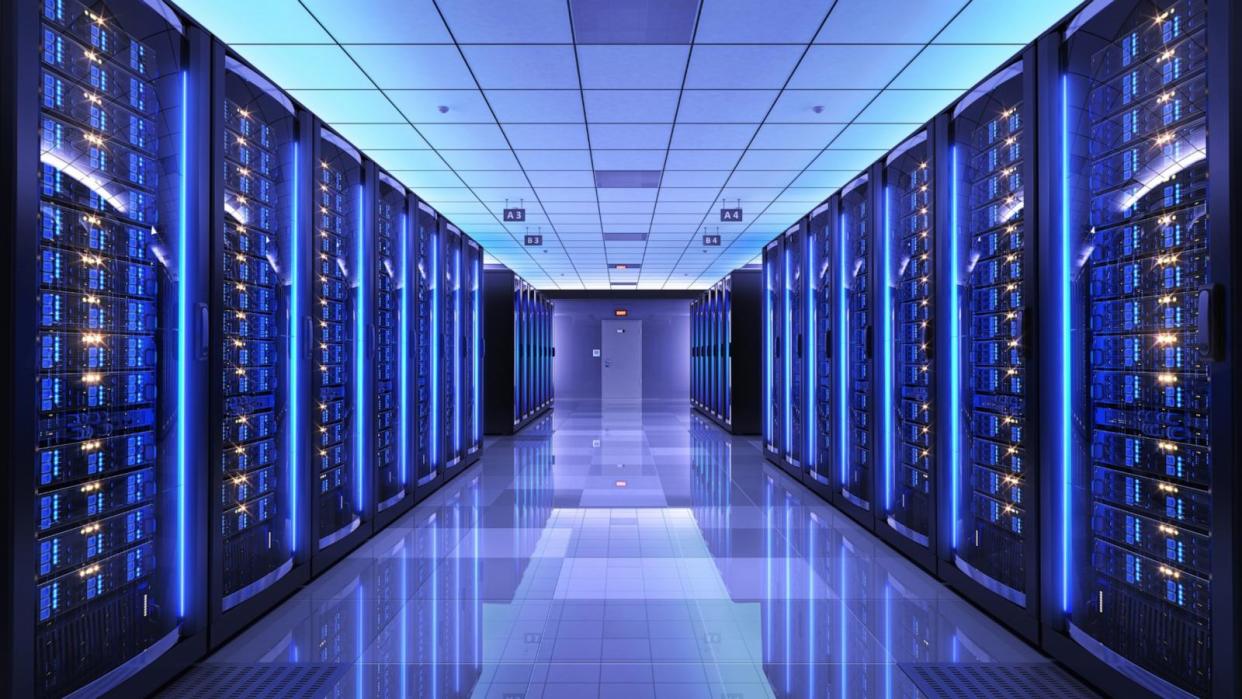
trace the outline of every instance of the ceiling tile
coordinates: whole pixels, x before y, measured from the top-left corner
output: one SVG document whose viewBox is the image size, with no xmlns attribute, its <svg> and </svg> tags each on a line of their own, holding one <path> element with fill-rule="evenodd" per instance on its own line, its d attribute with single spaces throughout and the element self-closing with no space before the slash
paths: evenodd
<svg viewBox="0 0 1242 699">
<path fill-rule="evenodd" d="M 671 129 L 670 125 L 643 124 L 625 125 L 602 125 L 589 123 L 590 144 L 593 149 L 663 149 L 668 147 Z M 597 163 L 597 169 L 602 169 Z"/>
<path fill-rule="evenodd" d="M 451 44 L 452 40 L 439 18 L 432 0 L 353 0 L 347 3 L 336 0 L 303 0 L 303 4 L 330 30 L 334 39 L 342 44 L 359 43 L 432 43 Z M 244 0 L 247 6 L 273 5 L 272 0 Z M 220 0 L 206 0 L 215 5 Z M 385 21 L 374 21 L 378 17 L 383 17 Z"/>
<path fill-rule="evenodd" d="M 777 100 L 767 121 L 769 123 L 847 123 L 857 115 L 879 92 L 875 90 L 861 90 L 838 89 L 834 90 L 785 90 Z"/>
<path fill-rule="evenodd" d="M 744 151 L 740 149 L 700 149 L 696 150 L 669 150 L 665 170 L 730 170 L 737 164 Z"/>
<path fill-rule="evenodd" d="M 308 89 L 370 89 L 374 87 L 343 50 L 335 46 L 313 45 L 245 45 L 234 47 L 242 57 L 260 68 L 265 76 L 285 90 Z"/>
<path fill-rule="evenodd" d="M 663 168 L 666 150 L 661 149 L 655 150 L 596 150 L 593 155 L 595 168 L 601 170 L 659 170 Z"/>
<path fill-rule="evenodd" d="M 881 89 L 916 55 L 920 47 L 905 45 L 847 45 L 811 46 L 790 82 L 789 87 L 799 89 Z"/>
<path fill-rule="evenodd" d="M 452 168 L 460 172 L 474 170 L 521 170 L 517 160 L 509 150 L 440 150 L 442 155 Z"/>
<path fill-rule="evenodd" d="M 851 176 L 861 172 L 884 155 L 887 149 L 877 150 L 844 150 L 828 149 L 814 160 L 808 169 L 813 170 L 830 170 L 844 172 Z"/>
<path fill-rule="evenodd" d="M 416 125 L 436 123 L 481 124 L 495 123 L 481 92 L 474 89 L 448 90 L 430 90 L 389 89 L 384 91 L 406 118 Z"/>
<path fill-rule="evenodd" d="M 592 170 L 591 153 L 587 150 L 520 150 L 516 151 L 517 158 L 525 169 L 530 170 Z"/>
<path fill-rule="evenodd" d="M 700 171 L 693 172 L 683 171 L 667 171 L 664 175 L 661 185 L 664 188 L 684 187 L 707 188 L 723 186 L 729 174 L 729 171 L 714 171 L 710 172 Z"/>
<path fill-rule="evenodd" d="M 810 148 L 818 150 L 828 146 L 844 127 L 839 124 L 765 124 L 760 127 L 751 147 L 761 149 L 805 149 Z"/>
<path fill-rule="evenodd" d="M 790 183 L 798 174 L 798 170 L 786 171 L 756 170 L 738 170 L 732 174 L 728 181 L 728 186 L 749 187 L 782 187 Z"/>
<path fill-rule="evenodd" d="M 502 88 L 509 89 L 562 89 L 579 87 L 577 69 L 572 46 L 515 45 L 487 46 L 463 46 L 466 59 L 481 87 L 486 90 Z"/>
<path fill-rule="evenodd" d="M 383 123 L 406 124 L 403 114 L 396 110 L 380 90 L 290 90 L 289 94 L 325 121 L 336 124 L 345 123 Z"/>
<path fill-rule="evenodd" d="M 748 150 L 738 165 L 739 170 L 800 170 L 806 167 L 819 153 L 821 149 L 803 149 L 799 150 Z"/>
<path fill-rule="evenodd" d="M 843 43 L 847 44 L 870 43 L 927 43 L 959 11 L 968 4 L 969 0 L 921 0 L 917 3 L 906 0 L 838 0 L 826 23 L 815 39 L 815 43 Z"/>
<path fill-rule="evenodd" d="M 961 91 L 949 90 L 923 90 L 908 89 L 904 90 L 885 90 L 855 119 L 860 123 L 903 123 L 922 124 L 941 111 L 960 95 Z"/>
<path fill-rule="evenodd" d="M 438 149 L 508 149 L 509 147 L 499 127 L 494 124 L 421 124 L 418 130 Z"/>
<path fill-rule="evenodd" d="M 591 123 L 671 123 L 677 110 L 679 91 L 675 90 L 587 90 L 582 93 L 586 106 L 586 116 Z"/>
<path fill-rule="evenodd" d="M 804 50 L 804 46 L 774 45 L 729 45 L 696 45 L 691 55 L 689 68 L 686 78 L 686 87 L 692 89 L 731 89 L 748 88 L 771 89 L 783 86 Z"/>
<path fill-rule="evenodd" d="M 594 179 L 591 172 L 577 171 L 537 171 L 527 173 L 530 181 L 535 188 L 550 187 L 582 187 L 591 188 L 594 184 Z"/>
<path fill-rule="evenodd" d="M 250 0 L 179 0 L 178 6 L 212 31 L 225 42 L 234 46 L 243 43 L 267 43 L 271 44 L 312 43 L 328 44 L 333 43 L 331 38 L 300 5 L 296 0 L 269 0 L 261 3 Z"/>
<path fill-rule="evenodd" d="M 973 0 L 937 39 L 936 43 L 962 43 L 977 42 L 1026 44 L 1082 3 L 1076 0 L 1027 0 L 1020 2 L 1009 0 Z"/>
<path fill-rule="evenodd" d="M 583 89 L 681 89 L 690 47 L 660 45 L 638 46 L 593 46 L 578 46 L 578 53 Z"/>
<path fill-rule="evenodd" d="M 707 149 L 730 149 L 745 148 L 757 130 L 757 124 L 725 125 L 695 125 L 677 124 L 674 129 L 671 147 L 678 149 L 702 148 Z"/>
<path fill-rule="evenodd" d="M 935 45 L 927 47 L 897 78 L 890 87 L 897 89 L 915 88 L 920 89 L 942 89 L 967 90 L 996 70 L 995 69 L 1023 47 L 1016 45 Z"/>
<path fill-rule="evenodd" d="M 495 113 L 497 119 L 504 123 L 580 123 L 584 121 L 581 96 L 577 89 L 570 90 L 490 90 L 486 92 L 487 99 Z"/>
<path fill-rule="evenodd" d="M 810 41 L 832 5 L 832 0 L 782 0 L 776 3 L 769 0 L 714 0 L 703 5 L 696 37 L 696 42 L 729 43 L 805 43 Z"/>
<path fill-rule="evenodd" d="M 587 149 L 588 145 L 586 129 L 582 124 L 547 125 L 543 124 L 505 124 L 504 131 L 514 149 Z"/>
<path fill-rule="evenodd" d="M 350 124 L 332 125 L 334 130 L 357 148 L 362 150 L 377 149 L 429 149 L 428 145 L 413 128 L 405 124 Z"/>
<path fill-rule="evenodd" d="M 470 0 L 466 2 L 441 2 L 438 6 L 454 37 L 460 43 L 572 43 L 567 5 L 563 0 L 524 0 L 520 3 L 509 0 Z"/>
<path fill-rule="evenodd" d="M 348 50 L 350 54 L 380 89 L 473 89 L 477 87 L 457 48 L 453 46 L 403 45 L 351 45 Z"/>
<path fill-rule="evenodd" d="M 433 150 L 393 150 L 369 153 L 381 166 L 390 171 L 415 170 L 439 170 L 446 169 L 445 161 Z"/>
</svg>

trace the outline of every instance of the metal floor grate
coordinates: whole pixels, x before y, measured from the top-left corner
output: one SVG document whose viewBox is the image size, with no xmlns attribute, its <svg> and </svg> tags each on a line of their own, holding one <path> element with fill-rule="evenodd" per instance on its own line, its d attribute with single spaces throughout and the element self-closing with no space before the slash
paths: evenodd
<svg viewBox="0 0 1242 699">
<path fill-rule="evenodd" d="M 1060 699 L 1095 699 L 1097 695 L 1053 662 L 1015 664 L 987 663 L 956 664 L 952 663 L 901 663 L 899 666 L 927 699 L 957 699 L 979 697 L 1056 697 Z"/>
<path fill-rule="evenodd" d="M 272 699 L 295 698 L 315 699 L 326 695 L 333 680 L 349 667 L 340 665 L 276 664 L 210 664 L 198 664 L 156 695 L 161 699 L 182 699 L 186 697 L 217 697 L 257 699 Z"/>
</svg>

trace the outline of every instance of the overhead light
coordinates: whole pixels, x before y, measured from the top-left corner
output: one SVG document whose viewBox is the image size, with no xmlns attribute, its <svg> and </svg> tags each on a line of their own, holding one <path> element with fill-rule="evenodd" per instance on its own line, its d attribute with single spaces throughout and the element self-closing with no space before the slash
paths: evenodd
<svg viewBox="0 0 1242 699">
<path fill-rule="evenodd" d="M 597 188 L 649 188 L 654 189 L 660 186 L 662 171 L 658 170 L 594 170 L 594 177 Z"/>
</svg>

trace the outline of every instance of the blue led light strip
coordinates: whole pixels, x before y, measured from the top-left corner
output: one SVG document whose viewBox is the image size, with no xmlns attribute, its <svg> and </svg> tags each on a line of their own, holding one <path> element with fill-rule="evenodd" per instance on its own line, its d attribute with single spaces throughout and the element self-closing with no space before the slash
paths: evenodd
<svg viewBox="0 0 1242 699">
<path fill-rule="evenodd" d="M 290 535 L 291 551 L 296 551 L 299 531 L 298 492 L 301 484 L 298 474 L 300 435 L 300 410 L 299 379 L 301 375 L 300 348 L 301 305 L 302 295 L 300 273 L 301 256 L 300 227 L 300 143 L 293 141 L 293 181 L 292 214 L 290 237 L 290 273 L 291 291 L 290 296 L 288 366 L 289 402 L 288 461 L 291 527 Z"/>
<path fill-rule="evenodd" d="M 785 412 L 784 429 L 784 448 L 786 456 L 792 456 L 792 408 L 793 402 L 792 391 L 793 355 L 792 336 L 791 291 L 792 277 L 790 264 L 791 256 L 791 249 L 786 241 L 784 252 L 784 278 L 783 333 L 785 346 L 783 359 L 784 367 L 784 408 Z"/>
<path fill-rule="evenodd" d="M 463 311 L 462 296 L 463 281 L 461 274 L 461 250 L 460 243 L 454 248 L 454 281 L 453 298 L 454 314 L 453 318 L 454 332 L 454 356 L 453 360 L 454 372 L 454 417 L 453 432 L 454 454 L 460 456 L 461 442 L 461 429 L 462 413 L 461 409 L 462 381 L 462 368 L 461 353 L 456 344 L 461 341 L 461 316 Z"/>
<path fill-rule="evenodd" d="M 960 449 L 960 364 L 961 360 L 959 342 L 960 318 L 959 297 L 960 293 L 958 271 L 960 262 L 958 248 L 959 241 L 958 162 L 957 147 L 953 146 L 950 155 L 951 172 L 950 185 L 950 233 L 949 244 L 950 272 L 948 301 L 949 305 L 949 320 L 953 325 L 948 333 L 950 345 L 950 403 L 949 407 L 950 423 L 951 518 L 950 525 L 952 548 L 957 549 L 959 533 L 958 528 L 960 500 L 960 472 L 961 468 Z"/>
<path fill-rule="evenodd" d="M 806 317 L 807 357 L 805 382 L 807 387 L 806 404 L 803 412 L 807 437 L 807 447 L 804 461 L 809 469 L 815 464 L 817 432 L 818 428 L 816 405 L 816 391 L 817 377 L 815 369 L 816 361 L 816 343 L 817 329 L 815 321 L 815 243 L 814 234 L 808 229 L 806 243 L 805 275 L 807 279 L 805 304 L 807 312 Z"/>
<path fill-rule="evenodd" d="M 473 346 L 472 351 L 473 375 L 473 384 L 472 389 L 474 393 L 473 410 L 474 416 L 473 425 L 474 429 L 473 440 L 476 446 L 481 446 L 481 426 L 482 376 L 480 371 L 481 351 L 481 334 L 480 330 L 481 302 L 481 286 L 483 273 L 482 250 L 480 250 L 479 255 L 476 259 L 476 272 L 473 285 L 473 312 L 472 316 L 473 326 Z"/>
<path fill-rule="evenodd" d="M 408 263 L 408 215 L 403 214 L 401 218 L 400 239 L 400 283 L 399 358 L 399 465 L 401 482 L 404 487 L 408 482 L 409 442 L 408 430 L 409 412 L 408 350 L 409 324 L 409 290 L 411 275 Z"/>
<path fill-rule="evenodd" d="M 366 339 L 365 335 L 366 323 L 365 311 L 366 301 L 364 230 L 364 190 L 361 183 L 357 187 L 358 199 L 358 226 L 355 237 L 356 247 L 355 273 L 358 279 L 355 326 L 355 458 L 355 484 L 356 508 L 360 514 L 364 509 L 363 488 L 363 476 L 365 432 L 365 387 L 364 383 Z"/>
<path fill-rule="evenodd" d="M 765 366 L 767 394 L 764 398 L 765 424 L 766 422 L 765 436 L 770 443 L 774 443 L 772 405 L 773 377 L 773 366 L 774 362 L 773 349 L 773 324 L 772 293 L 773 289 L 771 269 L 764 269 L 766 294 L 765 292 L 766 339 Z"/>
<path fill-rule="evenodd" d="M 429 394 L 431 399 L 429 447 L 431 464 L 433 471 L 438 467 L 439 449 L 439 346 L 439 292 L 440 288 L 439 271 L 439 239 L 438 232 L 432 232 L 430 241 L 431 289 L 431 321 L 429 328 L 432 335 L 429 339 L 431 350 L 430 374 L 431 384 Z"/>
<path fill-rule="evenodd" d="M 1071 555 L 1071 544 L 1070 529 L 1072 501 L 1071 424 L 1071 355 L 1070 332 L 1071 327 L 1070 278 L 1071 273 L 1069 203 L 1070 188 L 1068 116 L 1068 75 L 1061 75 L 1061 158 L 1062 162 L 1061 219 L 1062 224 L 1060 297 L 1062 330 L 1061 345 L 1061 459 L 1062 463 L 1061 506 L 1061 605 L 1064 612 L 1070 612 L 1069 572 Z"/>
<path fill-rule="evenodd" d="M 882 356 L 881 422 L 880 438 L 882 442 L 884 485 L 884 502 L 886 511 L 891 511 L 892 503 L 894 472 L 893 449 L 893 358 L 892 348 L 893 322 L 892 314 L 894 289 L 892 283 L 892 225 L 890 211 L 891 187 L 885 186 L 883 190 L 883 239 L 881 243 L 882 285 L 880 296 L 881 301 L 880 318 Z"/>
<path fill-rule="evenodd" d="M 839 425 L 838 434 L 840 463 L 839 467 L 840 483 L 843 487 L 847 478 L 849 433 L 847 388 L 850 362 L 848 352 L 848 294 L 849 288 L 846 273 L 846 257 L 847 239 L 845 227 L 845 215 L 843 209 L 838 218 L 839 246 L 839 257 L 838 274 L 840 274 L 838 308 L 839 335 L 838 340 L 838 372 L 839 376 L 838 389 Z M 844 210 L 844 201 L 840 199 L 840 205 Z"/>
<path fill-rule="evenodd" d="M 178 617 L 187 617 L 186 593 L 187 577 L 186 557 L 187 545 L 187 453 L 186 442 L 189 433 L 187 415 L 188 406 L 187 385 L 188 366 L 190 355 L 191 330 L 189 318 L 189 271 L 188 176 L 191 171 L 188 162 L 189 155 L 188 134 L 188 74 L 184 70 L 181 74 L 181 131 L 180 136 L 181 168 L 178 197 L 179 203 L 177 264 L 178 268 L 178 340 L 177 345 L 178 367 L 177 401 L 177 541 L 178 599 Z"/>
</svg>

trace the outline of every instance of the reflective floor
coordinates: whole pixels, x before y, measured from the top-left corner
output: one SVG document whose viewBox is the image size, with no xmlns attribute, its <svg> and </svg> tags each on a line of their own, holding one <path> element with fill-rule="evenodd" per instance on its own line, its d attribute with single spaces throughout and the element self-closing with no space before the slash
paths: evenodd
<svg viewBox="0 0 1242 699">
<path fill-rule="evenodd" d="M 490 440 L 481 461 L 215 654 L 207 662 L 331 665 L 328 696 L 443 697 L 813 697 L 920 696 L 899 665 L 903 662 L 1019 663 L 1043 660 L 1035 651 L 762 459 L 756 438 L 728 436 L 681 405 L 609 406 L 560 403 L 551 415 L 514 437 Z"/>
</svg>

